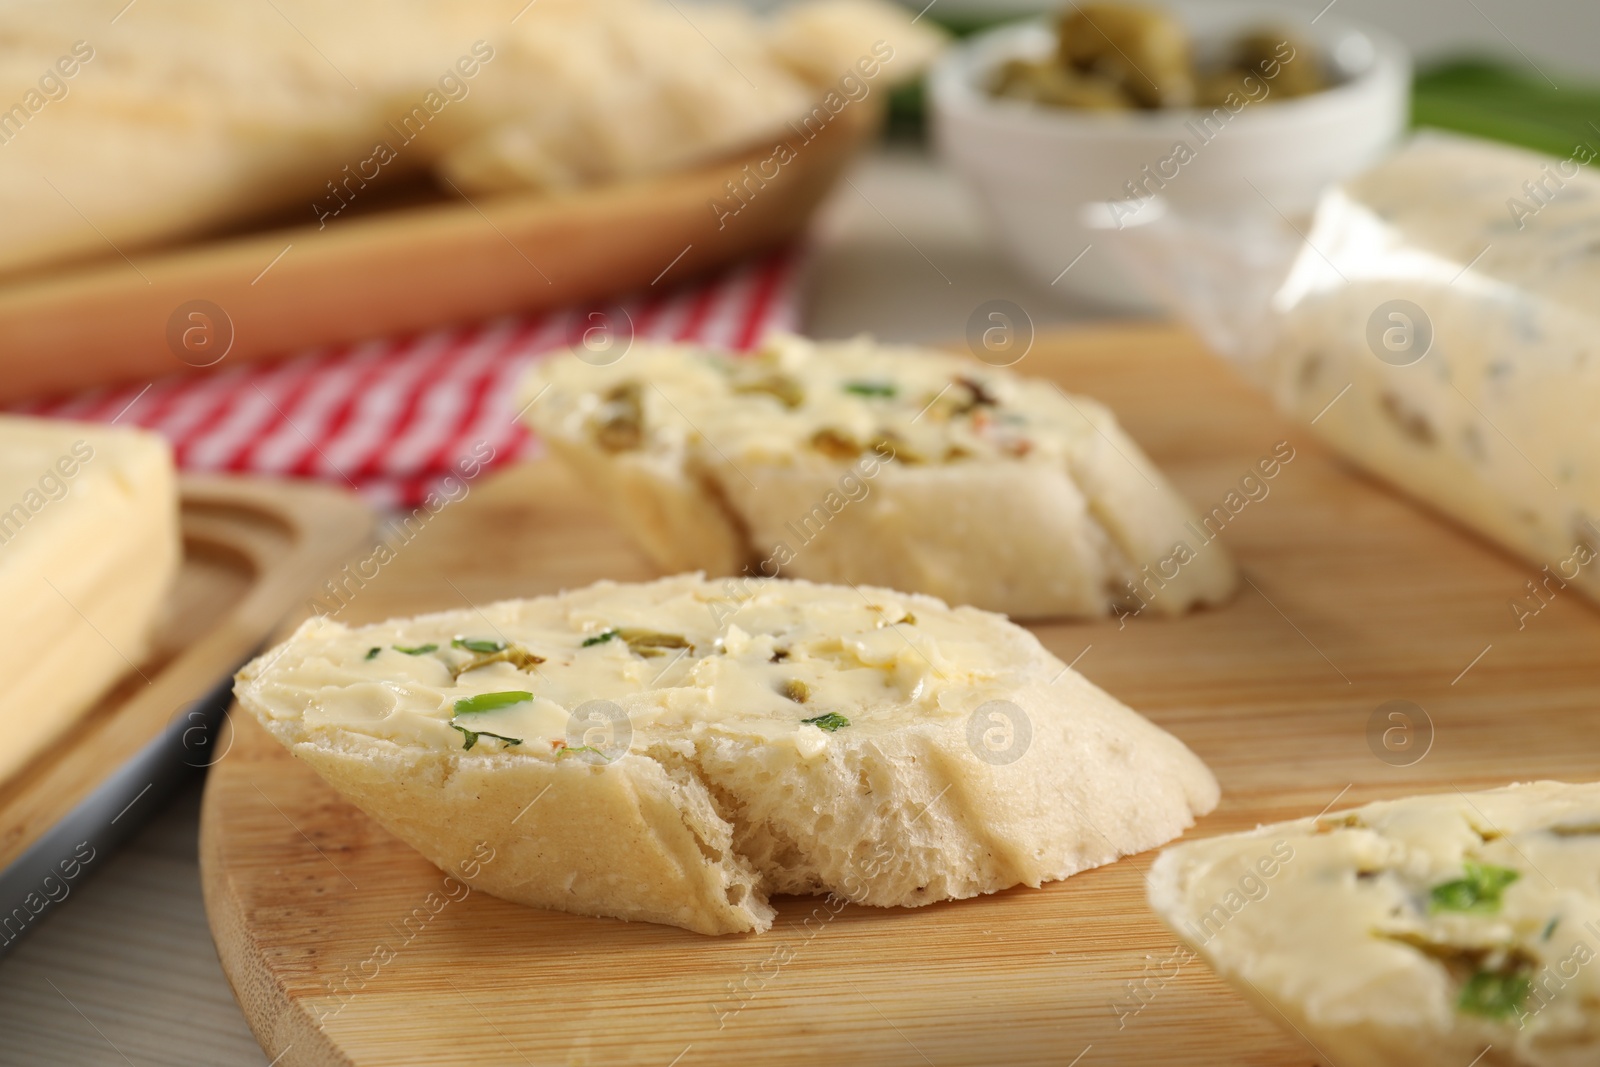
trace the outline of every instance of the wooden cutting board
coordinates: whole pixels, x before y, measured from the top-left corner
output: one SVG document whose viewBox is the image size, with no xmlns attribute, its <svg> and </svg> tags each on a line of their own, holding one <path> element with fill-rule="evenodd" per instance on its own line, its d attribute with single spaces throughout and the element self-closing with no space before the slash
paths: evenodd
<svg viewBox="0 0 1600 1067">
<path fill-rule="evenodd" d="M 541 912 L 475 894 L 452 901 L 440 873 L 341 799 L 253 725 L 240 723 L 234 754 L 213 769 L 205 799 L 201 855 L 208 912 L 223 964 L 258 1039 L 281 1067 L 298 1065 L 793 1064 L 1303 1064 L 1315 1060 L 1197 963 L 1174 964 L 1175 943 L 1142 902 L 1149 853 L 1050 886 L 912 910 L 829 909 L 818 899 L 784 899 L 770 934 L 709 939 L 676 929 Z M 1249 581 L 1227 607 L 1172 621 L 1146 617 L 1034 628 L 1055 654 L 1190 744 L 1216 771 L 1225 792 L 1222 808 L 1192 832 L 1206 835 L 1398 795 L 1545 777 L 1593 779 L 1600 707 L 1600 613 L 1569 592 L 1519 629 L 1508 605 L 1532 571 L 1344 467 L 1179 333 L 1143 327 L 1044 338 L 1018 367 L 1105 400 L 1197 506 L 1236 506 L 1222 534 Z M 352 621 L 554 591 L 600 578 L 643 579 L 652 572 L 566 474 L 537 462 L 499 476 L 447 511 L 350 605 Z M 1258 500 L 1228 495 L 1282 441 L 1296 451 Z M 1415 701 L 1433 725 L 1382 744 L 1389 700 Z"/>
<path fill-rule="evenodd" d="M 0 403 L 112 382 L 218 369 L 253 360 L 294 355 L 298 349 L 392 335 L 518 311 L 540 311 L 604 301 L 658 284 L 666 286 L 795 238 L 853 155 L 882 125 L 883 105 L 875 98 L 846 108 L 809 140 L 791 131 L 786 137 L 794 158 L 780 167 L 771 163 L 776 141 L 692 169 L 565 194 L 516 194 L 469 198 L 429 188 L 399 190 L 377 211 L 316 225 L 277 226 L 172 248 L 143 251 L 44 273 L 33 271 L 0 280 Z"/>
</svg>

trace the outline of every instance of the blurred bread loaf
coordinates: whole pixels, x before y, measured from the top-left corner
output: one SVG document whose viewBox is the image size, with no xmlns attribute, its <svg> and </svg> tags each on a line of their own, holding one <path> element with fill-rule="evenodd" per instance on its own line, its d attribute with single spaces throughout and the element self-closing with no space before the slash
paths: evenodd
<svg viewBox="0 0 1600 1067">
<path fill-rule="evenodd" d="M 809 112 L 822 92 L 882 40 L 893 53 L 880 82 L 911 75 L 938 38 L 899 9 L 869 0 L 826 0 L 762 21 L 740 7 L 675 4 L 662 0 L 419 0 L 213 4 L 194 0 L 141 0 L 125 9 L 89 0 L 23 0 L 0 11 L 0 200 L 8 219 L 0 272 L 128 250 L 199 233 L 254 215 L 304 206 L 305 222 L 323 224 L 377 181 L 436 168 L 466 195 L 511 189 L 552 189 L 630 178 L 709 159 L 757 143 Z"/>
</svg>

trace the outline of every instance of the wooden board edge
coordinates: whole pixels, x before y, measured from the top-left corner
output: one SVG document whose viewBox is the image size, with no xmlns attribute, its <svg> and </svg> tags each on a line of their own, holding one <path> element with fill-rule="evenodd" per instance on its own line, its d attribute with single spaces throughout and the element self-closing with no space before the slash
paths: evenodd
<svg viewBox="0 0 1600 1067">
<path fill-rule="evenodd" d="M 225 818 L 217 809 L 222 802 L 208 783 L 202 798 L 198 845 L 199 872 L 206 919 L 225 978 L 245 1020 L 257 1042 L 277 1067 L 353 1067 L 357 1065 L 331 1043 L 310 1009 L 286 993 L 250 928 L 230 875 L 220 869 L 215 861 L 225 849 Z M 243 729 L 263 729 L 253 721 L 243 725 Z M 229 714 L 241 714 L 236 703 Z"/>
</svg>

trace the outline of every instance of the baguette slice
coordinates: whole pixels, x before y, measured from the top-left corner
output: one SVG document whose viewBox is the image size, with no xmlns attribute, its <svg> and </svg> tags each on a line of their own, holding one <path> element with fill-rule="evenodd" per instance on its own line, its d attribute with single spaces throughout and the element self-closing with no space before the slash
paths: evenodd
<svg viewBox="0 0 1600 1067">
<path fill-rule="evenodd" d="M 1600 785 L 1539 782 L 1478 793 L 1415 797 L 1181 845 L 1161 853 L 1151 870 L 1149 900 L 1168 926 L 1273 1020 L 1284 1020 L 1329 1063 L 1370 1067 L 1465 1067 L 1468 1063 L 1557 1067 L 1600 1062 Z"/>
<path fill-rule="evenodd" d="M 618 520 L 662 569 L 886 585 L 1022 617 L 1099 616 L 1116 607 L 1169 615 L 1224 600 L 1235 588 L 1235 570 L 1224 548 L 1206 538 L 1188 507 L 1102 405 L 1042 382 L 946 353 L 878 346 L 867 340 L 821 344 L 785 336 L 747 360 L 682 347 L 636 345 L 616 362 L 599 367 L 583 349 L 540 363 L 526 380 L 521 399 L 529 423 L 606 501 Z"/>
<path fill-rule="evenodd" d="M 1185 746 L 1064 666 L 1028 633 L 993 614 L 875 588 L 852 589 L 781 580 L 737 586 L 686 574 L 636 586 L 605 582 L 569 593 L 353 628 L 317 618 L 238 674 L 236 694 L 276 738 L 364 810 L 435 863 L 495 896 L 543 908 L 668 924 L 705 934 L 767 930 L 774 917 L 768 895 L 836 893 L 862 904 L 913 906 L 1054 880 L 1166 842 L 1218 802 L 1218 785 Z"/>
</svg>

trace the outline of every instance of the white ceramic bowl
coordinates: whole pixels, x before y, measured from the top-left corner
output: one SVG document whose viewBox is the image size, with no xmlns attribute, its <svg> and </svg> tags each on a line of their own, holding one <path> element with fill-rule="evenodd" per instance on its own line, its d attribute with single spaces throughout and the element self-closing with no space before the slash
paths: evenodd
<svg viewBox="0 0 1600 1067">
<path fill-rule="evenodd" d="M 1249 29 L 1278 26 L 1317 50 L 1340 82 L 1326 91 L 1298 98 L 1248 104 L 1235 113 L 1190 109 L 1104 113 L 1060 109 L 990 96 L 986 89 L 991 73 L 1008 58 L 1045 56 L 1054 49 L 1054 29 L 1043 19 L 1008 25 L 976 36 L 945 55 L 929 75 L 934 137 L 941 155 L 975 190 L 1010 255 L 1035 281 L 1122 310 L 1149 310 L 1153 305 L 1105 254 L 1087 256 L 1070 271 L 1061 273 L 1084 249 L 1107 238 L 1106 230 L 1150 222 L 1169 209 L 1187 215 L 1234 215 L 1242 211 L 1271 210 L 1292 217 L 1310 210 L 1321 190 L 1371 163 L 1399 138 L 1409 119 L 1410 63 L 1403 46 L 1380 31 L 1265 3 L 1179 0 L 1164 5 L 1186 24 L 1201 55 Z"/>
</svg>

